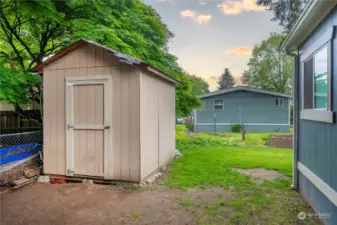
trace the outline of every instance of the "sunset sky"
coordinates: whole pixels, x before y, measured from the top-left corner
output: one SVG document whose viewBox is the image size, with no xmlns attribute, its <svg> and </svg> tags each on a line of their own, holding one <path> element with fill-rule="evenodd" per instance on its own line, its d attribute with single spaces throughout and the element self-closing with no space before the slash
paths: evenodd
<svg viewBox="0 0 337 225">
<path fill-rule="evenodd" d="M 279 27 L 277 22 L 271 20 L 273 13 L 267 11 L 262 7 L 256 5 L 254 0 L 148 0 L 142 0 L 147 4 L 152 6 L 157 11 L 169 28 L 175 35 L 169 46 L 169 51 L 178 57 L 180 66 L 190 73 L 204 78 L 210 84 L 211 90 L 215 89 L 218 76 L 222 73 L 225 67 L 229 68 L 236 80 L 239 80 L 243 72 L 250 57 L 252 48 L 257 44 L 268 37 L 271 32 L 281 32 L 281 27 Z"/>
</svg>

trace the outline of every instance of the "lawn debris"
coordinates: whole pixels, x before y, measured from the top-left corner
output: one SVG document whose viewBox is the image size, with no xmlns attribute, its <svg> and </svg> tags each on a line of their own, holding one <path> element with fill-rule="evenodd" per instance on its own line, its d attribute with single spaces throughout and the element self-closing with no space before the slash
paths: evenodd
<svg viewBox="0 0 337 225">
<path fill-rule="evenodd" d="M 180 151 L 176 149 L 175 152 L 175 156 L 178 157 L 184 156 L 183 155 Z"/>
</svg>

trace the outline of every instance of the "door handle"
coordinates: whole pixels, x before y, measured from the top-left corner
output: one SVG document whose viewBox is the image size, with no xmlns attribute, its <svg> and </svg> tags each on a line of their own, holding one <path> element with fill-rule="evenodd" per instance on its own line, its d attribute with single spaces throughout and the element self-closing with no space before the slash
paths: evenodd
<svg viewBox="0 0 337 225">
<path fill-rule="evenodd" d="M 104 126 L 104 129 L 110 129 L 110 126 Z"/>
</svg>

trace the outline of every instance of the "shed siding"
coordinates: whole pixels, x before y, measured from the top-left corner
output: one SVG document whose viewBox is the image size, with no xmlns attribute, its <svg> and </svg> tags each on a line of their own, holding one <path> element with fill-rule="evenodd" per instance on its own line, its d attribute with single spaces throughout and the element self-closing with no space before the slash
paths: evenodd
<svg viewBox="0 0 337 225">
<path fill-rule="evenodd" d="M 111 55 L 106 51 L 98 47 L 91 45 L 84 45 L 52 63 L 44 68 L 44 161 L 44 173 L 51 174 L 66 175 L 66 144 L 65 131 L 66 127 L 65 120 L 65 77 L 78 76 L 112 75 L 113 93 L 111 99 L 113 108 L 112 123 L 111 129 L 113 129 L 112 135 L 113 153 L 112 165 L 108 166 L 108 174 L 112 174 L 111 179 L 124 180 L 139 181 L 140 177 L 139 165 L 140 131 L 140 120 L 139 116 L 140 108 L 139 100 L 140 92 L 139 86 L 140 78 L 140 69 L 125 65 L 120 65 L 118 59 Z"/>
<path fill-rule="evenodd" d="M 299 147 L 298 160 L 334 190 L 337 191 L 337 178 L 336 174 L 337 168 L 337 123 L 323 123 L 306 120 L 299 120 Z M 305 178 L 304 178 L 299 171 L 299 187 L 301 192 L 312 206 L 319 212 L 332 212 L 334 218 L 330 220 L 325 220 L 325 224 L 337 224 L 337 211 L 336 206 L 329 202 L 324 195 Z M 300 46 L 299 51 L 300 61 L 303 60 L 303 54 L 307 54 L 311 46 L 313 46 L 325 32 L 333 26 L 337 26 L 337 8 L 335 8 L 317 28 L 305 42 Z M 337 57 L 335 57 L 337 53 L 337 39 L 333 38 L 332 65 L 332 85 L 333 95 L 332 110 L 336 112 L 337 102 Z M 302 101 L 302 96 L 301 83 L 300 88 L 297 90 L 299 95 L 299 104 L 301 109 Z M 301 65 L 299 68 L 299 74 L 301 74 Z M 322 45 L 326 43 L 321 43 Z M 299 117 L 299 112 L 297 112 Z"/>
<path fill-rule="evenodd" d="M 143 71 L 141 77 L 141 178 L 142 180 L 148 176 L 158 168 L 173 158 L 175 149 L 175 86 L 169 83 L 164 82 L 150 73 Z"/>
<path fill-rule="evenodd" d="M 328 217 L 326 218 L 322 218 L 322 219 L 326 225 L 336 225 L 337 223 L 337 207 L 333 204 L 331 203 L 329 199 L 318 190 L 306 177 L 301 174 L 299 174 L 299 182 L 301 185 L 299 186 L 299 190 L 302 195 L 305 199 L 313 208 L 316 212 L 316 213 L 320 213 L 321 215 L 325 215 Z"/>
<path fill-rule="evenodd" d="M 289 106 L 289 99 L 284 97 L 284 105 L 280 107 L 276 106 L 276 99 L 280 97 L 245 91 L 237 91 L 216 96 L 212 96 L 207 98 L 203 98 L 204 105 L 203 109 L 197 111 L 197 116 L 196 131 L 213 131 L 214 127 L 214 114 L 216 114 L 217 131 L 231 131 L 231 124 L 240 124 L 241 122 L 247 125 L 248 131 L 258 131 L 262 132 L 267 131 L 282 131 L 284 132 L 289 131 L 290 127 L 289 120 L 290 115 Z M 223 100 L 224 104 L 224 110 L 214 110 L 214 100 Z M 241 118 L 240 115 L 240 109 L 241 111 Z"/>
</svg>

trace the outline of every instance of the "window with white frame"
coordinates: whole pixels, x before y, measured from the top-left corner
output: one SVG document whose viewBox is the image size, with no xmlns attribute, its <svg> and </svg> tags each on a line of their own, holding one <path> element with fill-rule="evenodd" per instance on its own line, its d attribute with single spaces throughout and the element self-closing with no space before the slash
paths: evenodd
<svg viewBox="0 0 337 225">
<path fill-rule="evenodd" d="M 275 102 L 277 107 L 278 106 L 281 107 L 279 106 L 284 106 L 284 99 L 282 98 L 276 98 L 276 102 Z"/>
<path fill-rule="evenodd" d="M 302 73 L 302 105 L 301 118 L 304 119 L 315 120 L 325 122 L 332 122 L 333 118 L 331 111 L 331 78 L 331 47 L 331 43 L 329 42 L 317 50 L 311 55 L 305 59 L 302 65 L 303 72 Z"/>
<path fill-rule="evenodd" d="M 224 108 L 223 100 L 214 100 L 214 109 L 223 110 Z"/>
</svg>

